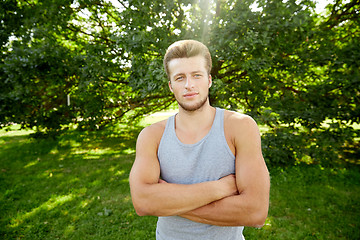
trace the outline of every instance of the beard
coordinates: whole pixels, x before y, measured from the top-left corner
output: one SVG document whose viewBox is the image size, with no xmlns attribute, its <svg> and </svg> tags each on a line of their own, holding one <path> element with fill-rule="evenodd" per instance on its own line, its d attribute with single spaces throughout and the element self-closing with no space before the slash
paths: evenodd
<svg viewBox="0 0 360 240">
<path fill-rule="evenodd" d="M 204 106 L 208 99 L 207 95 L 206 97 L 205 97 L 199 101 L 195 103 L 189 103 L 189 104 L 179 101 L 177 100 L 179 99 L 176 99 L 180 107 L 186 111 L 190 112 L 194 112 L 194 111 L 198 110 Z"/>
</svg>

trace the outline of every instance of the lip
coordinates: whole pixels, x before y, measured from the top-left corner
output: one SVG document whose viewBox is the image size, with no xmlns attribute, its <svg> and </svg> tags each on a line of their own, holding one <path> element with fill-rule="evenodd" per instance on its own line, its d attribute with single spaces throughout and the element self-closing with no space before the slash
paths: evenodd
<svg viewBox="0 0 360 240">
<path fill-rule="evenodd" d="M 183 95 L 185 98 L 189 98 L 197 96 L 199 94 L 196 92 L 189 92 L 191 93 L 186 93 Z"/>
</svg>

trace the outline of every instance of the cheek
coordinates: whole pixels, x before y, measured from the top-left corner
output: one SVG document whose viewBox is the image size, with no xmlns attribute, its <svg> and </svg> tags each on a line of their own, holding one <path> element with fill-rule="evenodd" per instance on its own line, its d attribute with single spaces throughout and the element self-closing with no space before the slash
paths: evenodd
<svg viewBox="0 0 360 240">
<path fill-rule="evenodd" d="M 181 88 L 176 84 L 172 84 L 170 87 L 171 92 L 175 95 L 177 95 L 179 92 Z"/>
<path fill-rule="evenodd" d="M 177 91 L 181 90 L 183 88 L 183 84 L 180 82 L 173 82 L 171 85 L 172 89 L 174 92 Z"/>
<path fill-rule="evenodd" d="M 211 87 L 211 83 L 207 82 L 204 83 L 200 86 L 204 89 L 208 89 L 207 90 Z"/>
</svg>

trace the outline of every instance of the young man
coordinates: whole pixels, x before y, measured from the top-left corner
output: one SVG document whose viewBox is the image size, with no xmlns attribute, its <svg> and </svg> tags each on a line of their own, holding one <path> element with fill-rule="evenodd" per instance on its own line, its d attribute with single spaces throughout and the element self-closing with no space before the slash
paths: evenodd
<svg viewBox="0 0 360 240">
<path fill-rule="evenodd" d="M 177 41 L 169 47 L 164 58 L 164 67 L 169 79 L 169 88 L 174 95 L 179 105 L 179 112 L 174 116 L 145 128 L 139 135 L 136 148 L 136 158 L 130 174 L 130 185 L 133 204 L 138 215 L 149 215 L 158 216 L 156 235 L 156 240 L 165 240 L 194 239 L 199 240 L 222 239 L 236 240 L 244 239 L 242 234 L 243 226 L 261 227 L 264 223 L 268 213 L 270 184 L 268 171 L 262 155 L 260 135 L 255 121 L 248 116 L 234 112 L 212 107 L 209 103 L 208 93 L 212 83 L 210 72 L 212 63 L 209 51 L 206 46 L 199 42 L 192 40 Z"/>
</svg>

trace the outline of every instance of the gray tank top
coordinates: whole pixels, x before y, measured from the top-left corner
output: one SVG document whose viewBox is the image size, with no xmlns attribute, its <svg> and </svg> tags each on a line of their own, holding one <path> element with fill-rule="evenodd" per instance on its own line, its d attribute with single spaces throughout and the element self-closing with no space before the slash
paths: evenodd
<svg viewBox="0 0 360 240">
<path fill-rule="evenodd" d="M 195 144 L 183 144 L 177 137 L 175 131 L 175 115 L 170 117 L 167 122 L 165 129 L 158 148 L 158 157 L 160 164 L 161 178 L 170 183 L 185 184 L 191 184 L 220 179 L 222 177 L 235 173 L 235 157 L 227 144 L 224 132 L 224 109 L 216 108 L 216 112 L 212 127 L 206 136 Z M 172 216 L 168 217 L 159 217 L 157 222 L 156 239 L 159 240 L 244 240 L 242 233 L 244 227 L 223 227 L 199 223 L 177 216 Z"/>
</svg>

